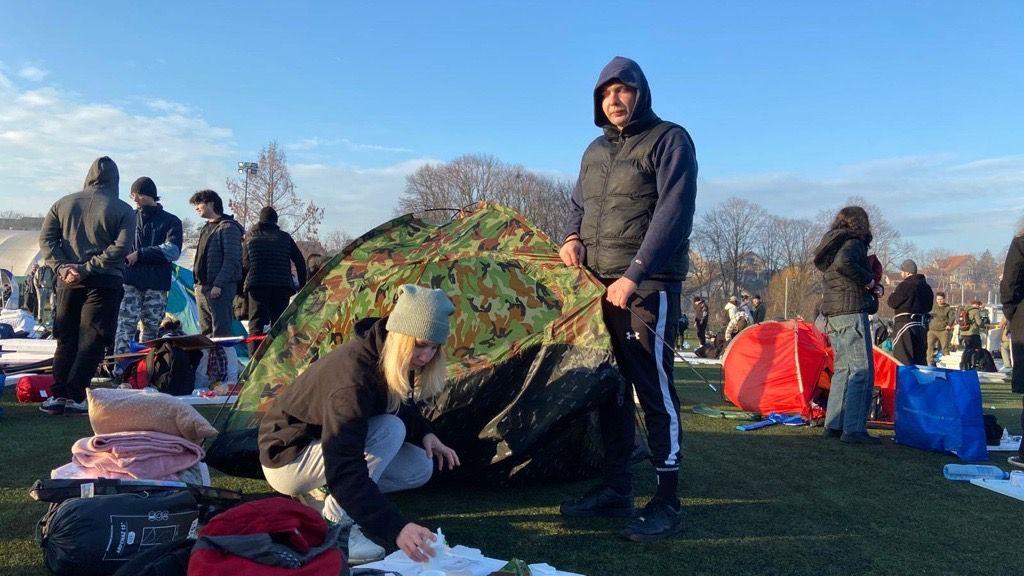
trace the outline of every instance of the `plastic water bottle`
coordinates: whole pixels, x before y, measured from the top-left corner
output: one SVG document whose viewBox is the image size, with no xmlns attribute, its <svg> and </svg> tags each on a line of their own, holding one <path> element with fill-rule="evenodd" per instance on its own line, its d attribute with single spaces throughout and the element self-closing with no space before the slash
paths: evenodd
<svg viewBox="0 0 1024 576">
<path fill-rule="evenodd" d="M 946 464 L 943 469 L 943 473 L 946 479 L 961 481 L 969 481 L 973 479 L 1008 479 L 1010 474 L 995 466 L 989 465 L 959 464 Z"/>
</svg>

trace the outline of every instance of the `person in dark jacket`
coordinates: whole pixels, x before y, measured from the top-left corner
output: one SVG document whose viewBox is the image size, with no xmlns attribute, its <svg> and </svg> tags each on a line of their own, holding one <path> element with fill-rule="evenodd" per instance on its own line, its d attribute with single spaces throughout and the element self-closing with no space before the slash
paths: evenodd
<svg viewBox="0 0 1024 576">
<path fill-rule="evenodd" d="M 190 200 L 200 218 L 207 221 L 201 230 L 193 267 L 195 290 L 201 330 L 204 335 L 218 337 L 232 336 L 231 327 L 233 321 L 232 300 L 242 279 L 242 240 L 244 233 L 242 226 L 231 216 L 223 214 L 223 204 L 219 195 L 210 189 L 194 193 Z"/>
<path fill-rule="evenodd" d="M 125 257 L 127 266 L 124 284 L 124 295 L 118 316 L 118 325 L 114 350 L 115 354 L 128 352 L 138 324 L 141 318 L 142 326 L 138 342 L 145 342 L 157 338 L 166 307 L 167 297 L 171 285 L 172 263 L 180 257 L 182 246 L 182 224 L 180 219 L 163 209 L 160 203 L 156 185 L 150 177 L 140 177 L 132 184 L 130 195 L 136 206 L 131 252 Z"/>
<path fill-rule="evenodd" d="M 441 391 L 445 381 L 446 361 L 442 347 L 449 335 L 449 317 L 455 309 L 443 291 L 404 284 L 390 317 L 361 320 L 356 326 L 357 336 L 315 362 L 274 400 L 259 426 L 259 457 L 267 480 L 275 490 L 295 497 L 326 486 L 329 493 L 322 512 L 329 521 L 354 525 L 349 534 L 349 558 L 355 564 L 382 558 L 385 550 L 365 538 L 359 528 L 394 543 L 415 561 L 424 561 L 433 536 L 429 529 L 408 521 L 382 494 L 421 486 L 429 480 L 435 459 L 441 468 L 459 466 L 458 454 L 439 440 L 413 402 L 425 400 Z"/>
<path fill-rule="evenodd" d="M 708 319 L 708 305 L 701 296 L 693 296 L 693 312 L 695 325 L 700 346 L 704 346 L 707 342 L 706 336 Z"/>
<path fill-rule="evenodd" d="M 242 255 L 244 282 L 243 290 L 248 299 L 249 327 L 250 334 L 266 334 L 270 328 L 287 306 L 290 298 L 296 291 L 297 287 L 293 280 L 292 269 L 294 264 L 299 287 L 303 286 L 307 279 L 306 263 L 298 247 L 291 236 L 278 227 L 278 213 L 272 206 L 261 208 L 258 224 L 251 229 L 245 238 Z M 250 344 L 250 351 L 254 353 L 257 342 Z"/>
<path fill-rule="evenodd" d="M 823 274 L 823 294 L 821 310 L 826 319 L 827 333 L 835 354 L 835 368 L 831 381 L 825 420 L 825 436 L 853 444 L 878 444 L 882 440 L 866 433 L 866 423 L 872 398 L 874 379 L 872 345 L 868 315 L 870 310 L 878 308 L 874 293 L 876 281 L 867 253 L 872 238 L 868 216 L 865 210 L 858 206 L 848 206 L 841 209 L 815 250 L 814 264 Z"/>
<path fill-rule="evenodd" d="M 949 306 L 946 300 L 946 294 L 940 291 L 935 293 L 934 302 L 928 327 L 926 352 L 930 364 L 935 365 L 934 357 L 936 349 L 944 355 L 949 354 L 949 345 L 951 332 L 957 320 L 957 313 L 956 308 Z"/>
<path fill-rule="evenodd" d="M 925 317 L 932 309 L 934 294 L 924 275 L 918 273 L 917 265 L 913 260 L 907 259 L 900 266 L 902 281 L 888 297 L 887 303 L 895 312 L 894 319 L 893 355 L 904 365 L 926 365 L 928 360 L 926 341 Z"/>
<path fill-rule="evenodd" d="M 1004 264 L 1000 288 L 1000 298 L 1010 335 L 1010 362 L 1012 364 L 1011 387 L 1013 393 L 1024 394 L 1024 334 L 1024 263 L 1024 221 L 1022 225 L 1011 242 Z M 1019 468 L 1024 468 L 1024 442 L 1016 455 L 1009 458 L 1009 464 Z M 1024 403 L 1020 418 L 1021 427 L 1024 428 Z"/>
<path fill-rule="evenodd" d="M 756 294 L 751 297 L 751 314 L 754 324 L 758 324 L 764 322 L 766 317 L 766 307 L 760 295 Z"/>
<path fill-rule="evenodd" d="M 118 311 L 123 293 L 125 258 L 130 246 L 133 212 L 129 205 L 118 198 L 119 173 L 116 164 L 107 156 L 94 161 L 89 170 L 82 191 L 63 197 L 52 206 L 44 218 L 39 242 L 47 264 L 53 266 L 57 281 L 53 331 L 58 342 L 53 361 L 54 380 L 51 397 L 40 405 L 41 410 L 50 414 L 86 413 L 86 391 L 107 347 L 113 345 Z"/>
<path fill-rule="evenodd" d="M 646 79 L 637 62 L 617 56 L 603 69 L 593 92 L 594 122 L 604 133 L 593 141 L 583 155 L 579 178 L 571 197 L 569 225 L 558 255 L 567 266 L 586 266 L 607 286 L 603 309 L 617 363 L 627 385 L 604 401 L 599 410 L 605 457 L 603 482 L 581 497 L 563 501 L 560 510 L 563 515 L 633 517 L 634 511 L 630 461 L 636 432 L 632 389 L 636 392 L 645 415 L 650 448 L 658 482 L 656 494 L 640 515 L 629 523 L 621 535 L 633 541 L 651 541 L 675 535 L 683 529 L 677 485 L 680 455 L 679 401 L 672 383 L 673 358 L 671 348 L 680 312 L 680 291 L 688 269 L 688 248 L 695 206 L 697 166 L 694 145 L 685 128 L 660 119 L 652 109 L 652 96 Z"/>
</svg>

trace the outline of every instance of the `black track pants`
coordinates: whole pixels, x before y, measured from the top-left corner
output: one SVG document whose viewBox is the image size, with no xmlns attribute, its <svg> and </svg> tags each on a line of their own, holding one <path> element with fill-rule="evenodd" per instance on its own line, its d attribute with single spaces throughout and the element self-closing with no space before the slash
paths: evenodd
<svg viewBox="0 0 1024 576">
<path fill-rule="evenodd" d="M 621 490 L 631 486 L 629 462 L 635 439 L 634 401 L 629 386 L 635 391 L 645 416 L 652 462 L 657 471 L 671 471 L 679 469 L 681 429 L 678 398 L 673 382 L 673 353 L 664 343 L 674 344 L 680 311 L 678 294 L 660 290 L 639 290 L 630 301 L 628 310 L 619 309 L 604 301 L 603 309 L 606 326 L 609 330 L 617 363 L 627 385 L 626 389 L 608 398 L 600 407 L 601 430 L 606 456 L 604 474 L 607 483 Z"/>
</svg>

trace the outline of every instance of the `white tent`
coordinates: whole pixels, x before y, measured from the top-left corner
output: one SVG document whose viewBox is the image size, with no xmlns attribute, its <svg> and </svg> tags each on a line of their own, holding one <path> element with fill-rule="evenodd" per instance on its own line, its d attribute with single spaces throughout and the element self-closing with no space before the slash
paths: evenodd
<svg viewBox="0 0 1024 576">
<path fill-rule="evenodd" d="M 27 275 L 33 263 L 42 258 L 39 246 L 39 231 L 0 230 L 0 268 L 9 270 L 17 277 L 23 277 Z"/>
</svg>

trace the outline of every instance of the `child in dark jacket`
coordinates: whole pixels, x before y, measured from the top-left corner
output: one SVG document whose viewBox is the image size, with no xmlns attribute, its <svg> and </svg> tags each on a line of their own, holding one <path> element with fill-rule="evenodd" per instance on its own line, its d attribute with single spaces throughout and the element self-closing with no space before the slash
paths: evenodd
<svg viewBox="0 0 1024 576">
<path fill-rule="evenodd" d="M 261 422 L 259 437 L 260 458 L 267 481 L 278 491 L 296 497 L 326 486 L 328 493 L 323 513 L 329 521 L 352 525 L 349 541 L 349 562 L 356 564 L 380 559 L 386 551 L 362 535 L 360 525 L 372 534 L 393 542 L 413 560 L 426 561 L 433 535 L 430 530 L 407 520 L 382 494 L 419 487 L 430 479 L 435 459 L 440 468 L 459 466 L 458 455 L 435 435 L 413 402 L 435 396 L 444 387 L 446 364 L 442 347 L 449 334 L 449 317 L 455 309 L 444 292 L 405 284 L 390 317 L 364 320 L 355 326 L 358 335 L 311 365 L 272 404 Z"/>
</svg>

